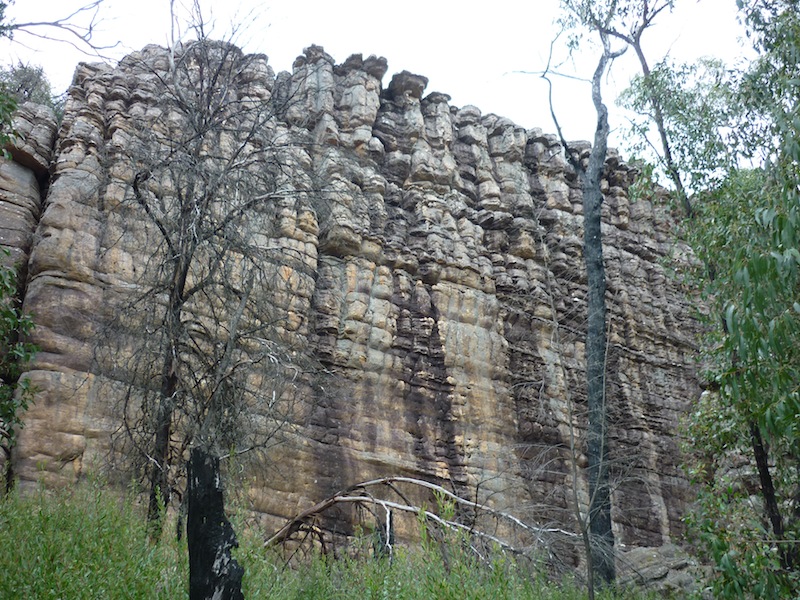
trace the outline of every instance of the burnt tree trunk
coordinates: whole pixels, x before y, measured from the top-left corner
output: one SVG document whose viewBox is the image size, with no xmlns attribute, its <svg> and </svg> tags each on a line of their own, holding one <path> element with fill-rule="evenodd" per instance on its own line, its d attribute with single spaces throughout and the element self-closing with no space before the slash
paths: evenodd
<svg viewBox="0 0 800 600">
<path fill-rule="evenodd" d="M 601 80 L 611 55 L 607 38 L 603 38 L 604 52 L 594 74 L 592 82 L 592 97 L 597 115 L 597 126 L 587 167 L 582 170 L 584 221 L 584 258 L 587 275 L 587 317 L 586 354 L 588 422 L 587 427 L 587 451 L 589 494 L 590 498 L 589 513 L 590 562 L 592 585 L 597 578 L 601 584 L 610 584 L 615 578 L 614 538 L 612 529 L 608 447 L 608 415 L 606 405 L 605 377 L 607 344 L 606 335 L 606 286 L 601 227 L 601 217 L 603 198 L 601 186 L 606 156 L 609 131 L 608 114 L 601 95 Z"/>
<path fill-rule="evenodd" d="M 607 342 L 606 333 L 606 285 L 602 238 L 602 205 L 604 198 L 601 185 L 605 167 L 609 131 L 608 112 L 602 98 L 601 83 L 609 62 L 623 53 L 624 49 L 612 53 L 607 33 L 600 29 L 604 49 L 592 78 L 592 100 L 597 114 L 596 129 L 588 163 L 584 165 L 579 153 L 573 153 L 564 136 L 554 111 L 551 98 L 550 109 L 566 156 L 580 177 L 583 189 L 584 229 L 583 254 L 587 277 L 587 329 L 585 345 L 586 360 L 587 424 L 587 470 L 589 493 L 588 515 L 584 518 L 576 499 L 576 509 L 581 526 L 586 552 L 588 593 L 590 599 L 595 598 L 595 588 L 613 583 L 616 577 L 613 534 L 611 514 L 611 490 L 609 467 L 608 430 L 605 383 Z"/>
<path fill-rule="evenodd" d="M 12 460 L 11 449 L 5 446 L 0 446 L 5 456 L 2 466 L 3 472 L 3 487 L 4 491 L 3 495 L 8 495 L 12 490 L 14 486 L 14 474 Z"/>
<path fill-rule="evenodd" d="M 188 466 L 188 501 L 187 534 L 190 574 L 190 600 L 243 600 L 241 586 L 244 570 L 232 556 L 231 551 L 238 546 L 236 535 L 224 511 L 224 502 L 219 469 L 219 459 L 198 448 L 193 448 Z"/>
</svg>

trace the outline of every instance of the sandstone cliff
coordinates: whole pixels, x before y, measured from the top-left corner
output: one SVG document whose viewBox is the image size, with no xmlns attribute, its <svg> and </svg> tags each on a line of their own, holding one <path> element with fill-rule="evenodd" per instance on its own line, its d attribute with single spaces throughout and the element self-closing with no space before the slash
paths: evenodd
<svg viewBox="0 0 800 600">
<path fill-rule="evenodd" d="M 584 399 L 583 346 L 586 289 L 582 263 L 582 223 L 580 185 L 555 138 L 469 106 L 454 108 L 444 93 L 423 94 L 428 80 L 403 71 L 383 87 L 386 60 L 353 56 L 339 66 L 321 48 L 311 46 L 295 63 L 293 73 L 274 74 L 262 57 L 251 75 L 265 102 L 292 97 L 268 124 L 274 140 L 282 140 L 282 198 L 273 211 L 270 244 L 283 250 L 282 284 L 272 292 L 286 332 L 301 340 L 306 351 L 324 367 L 321 385 L 306 398 L 312 413 L 270 457 L 274 470 L 252 473 L 250 495 L 258 511 L 287 518 L 335 490 L 374 476 L 397 474 L 444 482 L 536 523 L 569 523 L 572 482 L 566 453 L 573 431 L 580 440 Z M 128 151 L 136 136 L 131 121 L 154 109 L 153 74 L 166 68 L 167 52 L 151 45 L 114 65 L 79 65 L 56 141 L 51 118 L 28 106 L 21 114 L 25 141 L 0 168 L 0 227 L 17 260 L 28 259 L 25 309 L 36 317 L 35 342 L 42 348 L 27 374 L 39 390 L 16 449 L 15 470 L 22 480 L 67 483 L 107 463 L 110 435 L 121 425 L 116 401 L 98 381 L 115 377 L 98 366 L 95 353 L 105 308 L 147 262 L 141 247 L 127 242 L 118 220 L 133 180 Z M 696 325 L 683 291 L 667 271 L 670 256 L 680 261 L 687 250 L 675 241 L 669 212 L 645 199 L 631 202 L 627 191 L 637 173 L 612 153 L 607 160 L 604 234 L 610 320 L 608 382 L 614 476 L 613 515 L 619 544 L 655 547 L 682 538 L 681 516 L 690 492 L 679 467 L 678 422 L 698 393 L 693 340 Z"/>
</svg>

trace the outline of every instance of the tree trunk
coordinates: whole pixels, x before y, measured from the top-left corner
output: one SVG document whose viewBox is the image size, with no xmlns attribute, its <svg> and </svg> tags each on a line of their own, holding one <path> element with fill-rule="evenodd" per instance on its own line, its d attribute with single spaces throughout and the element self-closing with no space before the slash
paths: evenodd
<svg viewBox="0 0 800 600">
<path fill-rule="evenodd" d="M 170 500 L 168 475 L 169 463 L 169 441 L 171 436 L 173 411 L 172 404 L 173 396 L 177 388 L 177 381 L 173 372 L 173 361 L 170 353 L 165 359 L 164 372 L 157 410 L 156 430 L 151 477 L 150 495 L 148 510 L 148 521 L 150 528 L 151 539 L 158 539 L 161 533 L 162 509 Z"/>
<path fill-rule="evenodd" d="M 12 491 L 14 484 L 14 475 L 11 449 L 1 445 L 0 447 L 5 455 L 2 467 L 3 471 L 3 483 L 4 495 L 8 495 Z"/>
<path fill-rule="evenodd" d="M 606 337 L 606 313 L 605 294 L 606 288 L 601 229 L 601 211 L 603 199 L 601 184 L 605 162 L 609 130 L 607 110 L 602 101 L 601 82 L 609 56 L 607 48 L 592 78 L 592 96 L 597 114 L 597 127 L 588 165 L 583 174 L 584 242 L 584 258 L 588 281 L 586 351 L 588 424 L 587 433 L 587 451 L 590 504 L 589 509 L 590 552 L 593 580 L 596 576 L 600 582 L 609 583 L 615 579 L 614 544 L 611 517 L 608 459 L 606 399 L 605 392 Z"/>
<path fill-rule="evenodd" d="M 184 302 L 184 292 L 193 250 L 192 246 L 191 251 L 183 252 L 178 258 L 173 273 L 173 284 L 170 290 L 169 307 L 166 320 L 169 344 L 165 350 L 155 427 L 156 427 L 152 461 L 151 485 L 148 512 L 151 539 L 155 540 L 160 536 L 162 528 L 161 508 L 170 502 L 170 491 L 168 478 L 170 441 L 171 437 L 175 395 L 178 390 L 178 378 L 176 372 L 176 362 L 181 334 L 181 313 Z"/>
<path fill-rule="evenodd" d="M 193 448 L 188 466 L 188 501 L 187 534 L 190 574 L 190 600 L 243 600 L 241 585 L 244 570 L 232 556 L 231 551 L 238 546 L 236 535 L 225 513 L 218 458 L 210 456 L 207 452 L 199 448 Z"/>
<path fill-rule="evenodd" d="M 586 373 L 588 421 L 587 428 L 587 451 L 589 494 L 590 498 L 588 517 L 584 519 L 581 508 L 576 506 L 585 545 L 589 599 L 595 597 L 595 583 L 608 584 L 615 580 L 614 538 L 612 529 L 608 461 L 606 397 L 605 393 L 606 335 L 605 275 L 602 244 L 601 213 L 603 198 L 601 183 L 604 172 L 609 130 L 607 109 L 602 100 L 601 83 L 609 61 L 622 53 L 611 53 L 607 34 L 600 32 L 604 50 L 592 78 L 592 98 L 597 116 L 597 125 L 588 164 L 584 166 L 580 158 L 572 154 L 556 117 L 551 101 L 550 110 L 568 159 L 580 176 L 583 189 L 584 233 L 584 259 L 587 275 L 587 306 Z"/>
<path fill-rule="evenodd" d="M 783 543 L 784 535 L 783 521 L 780 511 L 769 467 L 768 450 L 763 441 L 759 426 L 755 421 L 750 421 L 751 440 L 758 472 L 761 490 L 764 501 L 766 514 L 772 527 L 776 542 L 780 548 L 781 567 L 788 570 L 793 569 L 795 560 L 795 550 L 788 544 Z"/>
<path fill-rule="evenodd" d="M 687 217 L 691 219 L 694 215 L 692 206 L 683 184 L 680 172 L 672 155 L 670 142 L 666 129 L 662 107 L 659 98 L 654 94 L 650 92 L 649 97 L 650 104 L 653 111 L 652 117 L 656 124 L 660 139 L 667 173 L 675 186 L 678 195 L 683 205 Z M 646 85 L 649 85 L 648 80 L 651 75 L 651 70 L 641 47 L 641 42 L 638 38 L 630 42 L 634 49 L 641 66 Z"/>
</svg>

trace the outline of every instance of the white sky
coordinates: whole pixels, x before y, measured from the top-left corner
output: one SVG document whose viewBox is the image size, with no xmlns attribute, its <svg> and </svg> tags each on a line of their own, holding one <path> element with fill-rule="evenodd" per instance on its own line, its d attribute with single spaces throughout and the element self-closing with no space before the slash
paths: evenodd
<svg viewBox="0 0 800 600">
<path fill-rule="evenodd" d="M 232 22 L 245 24 L 236 41 L 248 51 L 267 54 L 275 71 L 290 70 L 293 60 L 310 43 L 321 45 L 340 64 L 352 53 L 375 54 L 386 57 L 390 63 L 384 86 L 394 73 L 407 69 L 430 79 L 426 92 L 438 91 L 450 94 L 454 106 L 477 105 L 485 115 L 491 112 L 508 117 L 525 128 L 538 127 L 554 132 L 547 104 L 547 87 L 537 75 L 519 73 L 541 71 L 545 66 L 558 12 L 559 0 L 490 0 L 406 0 L 386 4 L 380 0 L 201 0 L 206 17 L 215 20 L 214 34 L 225 38 Z M 702 56 L 715 56 L 734 63 L 740 53 L 742 31 L 737 22 L 735 0 L 676 0 L 675 12 L 663 15 L 643 40 L 652 65 L 668 51 L 675 59 L 690 61 Z M 166 45 L 170 35 L 169 0 L 105 0 L 100 11 L 100 24 L 95 34 L 99 44 L 121 44 L 107 53 L 114 60 L 151 42 Z M 77 62 L 98 60 L 82 54 L 66 44 L 50 43 L 18 33 L 13 42 L 0 42 L 0 63 L 20 60 L 44 66 L 56 92 L 67 88 Z M 595 128 L 589 85 L 557 77 L 554 81 L 555 105 L 568 139 L 590 139 Z M 7 10 L 9 18 L 17 22 L 52 20 L 66 15 L 89 0 L 19 0 Z M 624 115 L 612 109 L 615 96 L 623 89 L 638 65 L 631 51 L 615 64 L 604 91 L 606 102 L 612 110 L 612 129 L 624 126 Z M 590 48 L 560 69 L 588 79 L 596 63 L 596 53 Z M 189 0 L 176 0 L 176 5 L 188 4 Z"/>
</svg>

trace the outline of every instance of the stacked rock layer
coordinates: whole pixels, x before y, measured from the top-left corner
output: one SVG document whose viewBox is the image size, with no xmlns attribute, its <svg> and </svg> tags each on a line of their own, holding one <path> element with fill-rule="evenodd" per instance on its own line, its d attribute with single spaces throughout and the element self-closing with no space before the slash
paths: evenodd
<svg viewBox="0 0 800 600">
<path fill-rule="evenodd" d="M 353 56 L 339 66 L 320 47 L 309 47 L 291 72 L 275 76 L 263 57 L 255 61 L 249 84 L 259 86 L 265 102 L 282 102 L 268 125 L 272 139 L 280 141 L 280 200 L 275 200 L 269 243 L 285 257 L 279 285 L 272 291 L 283 327 L 321 367 L 318 384 L 304 388 L 310 415 L 267 458 L 274 467 L 246 479 L 255 508 L 275 519 L 290 516 L 339 489 L 376 476 L 405 475 L 442 483 L 535 523 L 571 524 L 574 488 L 585 501 L 583 434 L 585 423 L 584 345 L 586 284 L 582 258 L 582 204 L 580 182 L 556 138 L 471 107 L 455 108 L 441 92 L 424 95 L 427 79 L 403 71 L 384 86 L 385 59 Z M 26 482 L 68 483 L 107 464 L 110 436 L 120 427 L 119 403 L 98 380 L 114 379 L 97 366 L 96 351 L 107 307 L 147 264 L 146 248 L 126 241 L 137 236 L 121 232 L 141 215 L 118 210 L 130 198 L 133 175 L 129 153 L 138 131 L 130 124 L 157 106 L 152 77 L 168 68 L 168 53 L 151 45 L 114 66 L 79 65 L 56 142 L 51 118 L 29 107 L 21 115 L 29 125 L 25 141 L 0 168 L 2 242 L 26 268 L 25 309 L 34 315 L 39 352 L 27 375 L 38 389 L 15 453 L 15 472 Z M 658 547 L 680 537 L 689 487 L 679 468 L 679 421 L 697 395 L 693 308 L 668 266 L 688 259 L 667 209 L 628 195 L 637 172 L 611 152 L 606 163 L 603 235 L 608 287 L 609 340 L 607 377 L 614 522 L 620 544 Z M 587 158 L 589 145 L 576 143 L 571 150 Z M 572 455 L 579 475 L 573 479 Z"/>
</svg>

